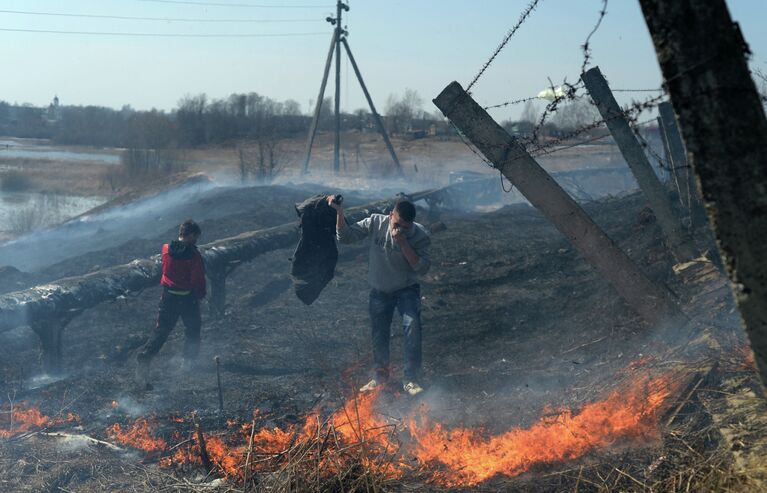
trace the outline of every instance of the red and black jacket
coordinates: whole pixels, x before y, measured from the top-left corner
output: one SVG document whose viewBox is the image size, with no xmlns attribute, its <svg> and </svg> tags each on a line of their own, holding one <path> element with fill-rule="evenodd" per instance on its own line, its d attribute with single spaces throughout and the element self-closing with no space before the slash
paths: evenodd
<svg viewBox="0 0 767 493">
<path fill-rule="evenodd" d="M 162 272 L 161 285 L 173 290 L 182 291 L 190 291 L 198 299 L 204 298 L 206 294 L 206 287 L 205 272 L 202 257 L 196 246 L 179 241 L 174 241 L 169 244 L 164 244 L 162 248 Z"/>
</svg>

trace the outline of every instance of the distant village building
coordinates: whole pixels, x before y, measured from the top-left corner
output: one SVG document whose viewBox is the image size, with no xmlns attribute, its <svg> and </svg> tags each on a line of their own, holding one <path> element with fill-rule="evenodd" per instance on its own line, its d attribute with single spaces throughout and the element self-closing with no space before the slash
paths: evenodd
<svg viewBox="0 0 767 493">
<path fill-rule="evenodd" d="M 58 123 L 62 118 L 61 114 L 61 110 L 60 103 L 58 96 L 54 96 L 52 101 L 47 108 L 43 113 L 43 118 L 46 123 L 53 124 Z"/>
</svg>

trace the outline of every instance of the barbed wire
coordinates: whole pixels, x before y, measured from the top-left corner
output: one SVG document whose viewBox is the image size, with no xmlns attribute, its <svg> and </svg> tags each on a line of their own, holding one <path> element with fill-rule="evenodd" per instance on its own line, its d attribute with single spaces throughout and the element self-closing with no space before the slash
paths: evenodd
<svg viewBox="0 0 767 493">
<path fill-rule="evenodd" d="M 584 73 L 588 65 L 591 58 L 590 41 L 591 37 L 595 34 L 601 25 L 604 18 L 607 13 L 607 8 L 608 0 L 602 0 L 603 2 L 602 7 L 599 13 L 599 16 L 592 30 L 588 35 L 585 41 L 581 47 L 583 52 L 584 56 L 583 62 L 581 68 L 581 73 Z"/>
<path fill-rule="evenodd" d="M 505 47 L 524 22 L 525 22 L 541 0 L 532 0 L 522 12 L 517 22 L 507 33 L 502 41 L 487 61 L 483 65 L 479 71 L 468 85 L 466 90 L 469 94 L 471 89 L 492 63 L 498 55 Z"/>
<path fill-rule="evenodd" d="M 539 152 L 532 152 L 530 156 L 537 157 L 548 155 L 568 149 L 591 143 L 600 140 L 605 139 L 613 136 L 608 133 L 600 136 L 593 137 L 589 139 L 572 144 L 563 146 L 555 147 L 550 148 L 552 149 L 545 149 Z"/>
<path fill-rule="evenodd" d="M 538 96 L 533 96 L 535 97 L 530 97 L 513 100 L 493 105 L 482 107 L 486 110 L 492 109 L 509 106 L 518 104 L 539 99 L 543 99 Z"/>
<path fill-rule="evenodd" d="M 483 109 L 488 110 L 515 105 L 528 102 L 528 101 L 545 100 L 546 98 L 539 96 L 532 96 L 508 101 L 483 107 Z M 645 89 L 611 89 L 612 93 L 621 92 L 666 92 L 662 86 L 658 88 L 652 89 L 647 88 Z M 579 99 L 585 97 L 584 95 L 578 95 L 573 99 Z"/>
<path fill-rule="evenodd" d="M 473 153 L 483 162 L 490 167 L 495 168 L 495 165 L 484 156 L 473 144 L 466 140 L 463 134 L 458 127 L 454 124 L 452 120 L 448 119 L 448 121 L 464 145 Z"/>
<path fill-rule="evenodd" d="M 662 86 L 658 88 L 652 89 L 646 88 L 648 89 L 611 89 L 611 92 L 615 93 L 616 92 L 665 92 L 665 90 Z"/>
<path fill-rule="evenodd" d="M 668 170 L 672 169 L 667 159 L 659 155 L 653 148 L 647 140 L 641 133 L 639 128 L 640 124 L 633 124 L 631 128 L 639 143 L 645 152 L 650 154 L 658 163 L 661 168 Z M 648 123 L 653 121 L 651 119 Z"/>
<path fill-rule="evenodd" d="M 554 99 L 547 104 L 537 124 L 534 128 L 532 134 L 531 143 L 538 142 L 538 135 L 544 126 L 549 115 L 556 112 L 560 103 L 564 101 L 573 101 L 581 97 L 576 93 L 582 85 L 582 80 L 574 84 L 569 84 L 566 79 L 563 82 L 559 87 L 559 92 L 549 78 L 550 88 L 553 95 Z"/>
<path fill-rule="evenodd" d="M 607 118 L 602 118 L 577 128 L 544 143 L 532 140 L 515 139 L 515 143 L 521 147 L 524 152 L 514 156 L 509 156 L 511 160 L 517 159 L 525 154 L 536 155 L 549 154 L 556 151 L 545 152 L 587 132 L 601 127 L 611 121 L 618 118 L 625 118 L 629 125 L 638 125 L 637 120 L 642 113 L 656 107 L 661 101 L 665 99 L 665 95 L 660 95 L 641 101 L 636 101 Z M 506 151 L 511 149 L 508 143 L 497 144 L 486 142 L 478 142 L 483 147 L 489 149 L 500 149 Z M 451 123 L 465 144 L 469 145 L 455 125 Z M 493 163 L 482 156 L 482 161 L 494 168 Z M 470 147 L 475 154 L 481 152 Z M 644 125 L 651 121 L 639 123 L 639 125 Z M 477 147 L 473 143 L 471 146 Z"/>
</svg>

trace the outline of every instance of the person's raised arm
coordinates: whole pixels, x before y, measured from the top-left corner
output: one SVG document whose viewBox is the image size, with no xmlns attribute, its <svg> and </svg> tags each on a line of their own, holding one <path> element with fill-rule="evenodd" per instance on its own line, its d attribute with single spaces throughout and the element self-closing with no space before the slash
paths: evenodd
<svg viewBox="0 0 767 493">
<path fill-rule="evenodd" d="M 342 205 L 334 202 L 332 196 L 328 198 L 328 205 L 336 210 L 337 215 L 336 224 L 336 235 L 339 242 L 344 243 L 353 243 L 361 240 L 367 237 L 370 232 L 371 224 L 371 217 L 366 218 L 354 224 L 347 224 L 345 220 Z"/>
</svg>

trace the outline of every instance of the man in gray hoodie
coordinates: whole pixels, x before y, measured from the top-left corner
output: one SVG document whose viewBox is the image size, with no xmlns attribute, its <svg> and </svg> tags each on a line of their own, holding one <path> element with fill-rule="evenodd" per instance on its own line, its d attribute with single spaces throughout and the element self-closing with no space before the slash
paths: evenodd
<svg viewBox="0 0 767 493">
<path fill-rule="evenodd" d="M 413 204 L 406 200 L 399 200 L 389 215 L 375 214 L 354 224 L 348 225 L 344 218 L 342 205 L 334 203 L 330 197 L 327 203 L 337 211 L 336 231 L 338 242 L 347 244 L 367 240 L 369 245 L 369 265 L 368 280 L 371 287 L 369 302 L 375 376 L 360 391 L 372 391 L 387 381 L 389 376 L 389 344 L 392 319 L 395 307 L 402 317 L 405 340 L 405 363 L 403 389 L 413 397 L 424 390 L 419 384 L 422 360 L 421 341 L 421 322 L 420 318 L 421 304 L 419 277 L 427 272 L 431 263 L 429 255 L 430 236 L 423 226 L 414 222 L 416 210 Z"/>
</svg>

